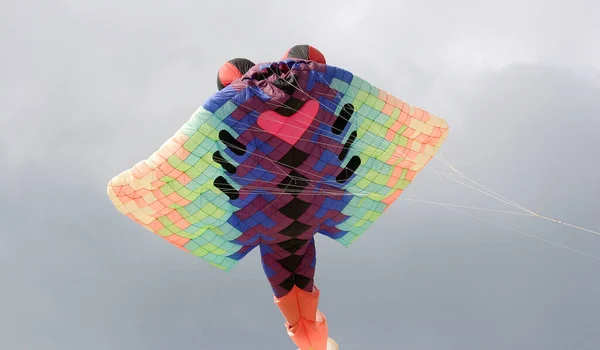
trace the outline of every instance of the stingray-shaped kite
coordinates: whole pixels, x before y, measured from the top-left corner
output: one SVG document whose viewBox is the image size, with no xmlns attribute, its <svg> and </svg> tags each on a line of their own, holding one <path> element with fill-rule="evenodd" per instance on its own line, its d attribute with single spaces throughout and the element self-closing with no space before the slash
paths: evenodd
<svg viewBox="0 0 600 350">
<path fill-rule="evenodd" d="M 448 125 L 444 120 L 400 100 L 346 70 L 326 64 L 324 56 L 310 45 L 298 45 L 288 50 L 281 60 L 256 65 L 247 59 L 231 59 L 218 71 L 218 91 L 209 98 L 175 134 L 147 159 L 115 177 L 108 183 L 108 195 L 119 211 L 178 247 L 224 270 L 229 270 L 253 249 L 259 246 L 265 273 L 272 288 L 275 302 L 285 318 L 288 334 L 301 350 L 337 349 L 337 344 L 329 337 L 326 318 L 318 309 L 319 292 L 314 283 L 316 254 L 314 235 L 319 233 L 348 246 L 385 212 L 439 149 L 448 134 Z"/>
</svg>

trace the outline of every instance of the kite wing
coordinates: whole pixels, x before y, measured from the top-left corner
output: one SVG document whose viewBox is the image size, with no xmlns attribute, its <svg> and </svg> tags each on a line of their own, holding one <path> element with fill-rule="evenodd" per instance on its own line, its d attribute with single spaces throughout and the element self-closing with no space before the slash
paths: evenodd
<svg viewBox="0 0 600 350">
<path fill-rule="evenodd" d="M 356 239 L 388 208 L 433 156 L 446 138 L 448 127 L 444 120 L 407 104 L 343 69 L 311 61 L 287 60 L 254 66 L 243 76 L 209 98 L 175 134 L 148 158 L 110 180 L 107 191 L 109 197 L 117 209 L 144 227 L 184 250 L 228 271 L 252 249 L 262 242 L 279 242 L 274 230 L 285 236 L 290 230 L 320 232 L 347 246 Z"/>
<path fill-rule="evenodd" d="M 108 196 L 118 210 L 146 228 L 184 250 L 193 254 L 224 270 L 228 270 L 240 259 L 235 256 L 242 250 L 243 246 L 234 242 L 242 233 L 239 228 L 227 220 L 240 208 L 231 204 L 228 197 L 214 185 L 216 179 L 222 177 L 225 171 L 218 162 L 220 152 L 224 151 L 218 138 L 234 131 L 222 123 L 223 118 L 236 107 L 230 102 L 213 114 L 201 106 L 184 125 L 150 157 L 112 179 L 108 186 Z"/>
<path fill-rule="evenodd" d="M 339 215 L 324 223 L 320 231 L 347 246 L 370 227 L 402 193 L 437 152 L 446 139 L 449 129 L 445 120 L 407 103 L 384 91 L 357 76 L 339 68 L 330 68 L 327 74 L 319 75 L 340 98 L 335 107 L 337 116 L 351 116 L 342 134 L 346 134 L 343 147 L 349 151 L 345 156 L 348 161 L 345 174 L 352 173 L 356 167 L 360 166 L 360 171 L 343 187 L 348 193 L 347 203 Z"/>
</svg>

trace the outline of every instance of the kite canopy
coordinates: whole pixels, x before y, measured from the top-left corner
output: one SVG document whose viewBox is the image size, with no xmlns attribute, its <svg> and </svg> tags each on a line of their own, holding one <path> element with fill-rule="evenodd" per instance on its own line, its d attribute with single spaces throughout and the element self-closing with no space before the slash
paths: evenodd
<svg viewBox="0 0 600 350">
<path fill-rule="evenodd" d="M 255 65 L 253 62 L 248 59 L 244 58 L 235 58 L 228 61 L 222 65 L 218 72 L 217 79 L 217 84 L 218 90 L 221 90 L 235 80 L 241 78 L 249 69 Z"/>
<path fill-rule="evenodd" d="M 308 45 L 295 45 L 287 51 L 284 55 L 282 59 L 284 60 L 289 58 L 307 60 L 311 60 L 322 64 L 326 64 L 326 60 L 323 54 L 319 50 L 312 46 Z"/>
<path fill-rule="evenodd" d="M 314 264 L 314 234 L 321 233 L 347 246 L 365 232 L 401 194 L 442 145 L 448 133 L 448 125 L 444 120 L 401 100 L 344 69 L 319 63 L 321 57 L 313 56 L 314 50 L 308 47 L 308 56 L 314 60 L 297 59 L 253 65 L 241 79 L 232 80 L 232 76 L 239 76 L 251 62 L 243 59 L 227 64 L 219 81 L 225 87 L 208 98 L 183 126 L 150 157 L 112 179 L 108 185 L 108 195 L 117 209 L 146 228 L 182 249 L 226 270 L 230 269 L 255 247 L 260 246 L 267 275 L 278 296 L 291 289 L 290 280 L 305 290 L 310 290 Z M 307 46 L 291 48 L 285 56 L 291 57 Z M 300 272 L 298 266 L 307 267 Z"/>
</svg>

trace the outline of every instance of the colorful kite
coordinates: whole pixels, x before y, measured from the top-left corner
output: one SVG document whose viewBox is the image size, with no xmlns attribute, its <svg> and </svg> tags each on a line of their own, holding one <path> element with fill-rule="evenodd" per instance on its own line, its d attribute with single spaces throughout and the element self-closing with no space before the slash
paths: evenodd
<svg viewBox="0 0 600 350">
<path fill-rule="evenodd" d="M 346 70 L 326 64 L 324 56 L 312 46 L 298 45 L 289 50 L 281 60 L 256 65 L 247 59 L 231 59 L 218 71 L 218 89 L 166 143 L 147 159 L 115 177 L 108 183 L 108 195 L 118 210 L 146 228 L 187 252 L 195 255 L 224 270 L 229 270 L 255 247 L 260 248 L 264 271 L 273 290 L 275 303 L 285 317 L 288 334 L 301 350 L 336 349 L 337 345 L 329 338 L 326 318 L 318 309 L 319 292 L 314 283 L 316 254 L 314 235 L 319 233 L 348 246 L 383 214 L 435 154 L 447 136 L 448 126 L 444 120 L 400 100 Z"/>
</svg>

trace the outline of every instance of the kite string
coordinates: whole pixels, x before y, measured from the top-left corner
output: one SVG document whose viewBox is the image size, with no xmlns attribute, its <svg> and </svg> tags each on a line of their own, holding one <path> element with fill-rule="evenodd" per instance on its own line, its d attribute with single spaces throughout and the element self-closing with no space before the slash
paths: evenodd
<svg viewBox="0 0 600 350">
<path fill-rule="evenodd" d="M 475 181 L 467 177 L 448 161 L 444 158 L 438 153 L 436 159 L 453 171 L 460 177 L 478 186 L 485 191 L 486 191 L 509 203 L 515 207 L 534 215 L 536 214 L 534 212 L 499 194 L 486 187 Z"/>
<path fill-rule="evenodd" d="M 439 156 L 440 162 L 456 173 L 461 177 L 473 183 L 489 193 L 485 193 L 485 192 L 463 183 L 443 174 L 438 172 L 438 174 L 442 175 L 465 186 L 476 190 L 498 200 L 513 206 L 526 212 L 527 212 L 536 217 L 550 221 L 595 234 L 600 235 L 600 233 L 595 231 L 591 230 L 575 225 L 563 222 L 563 221 L 540 215 L 512 201 L 505 197 L 500 195 L 475 181 L 467 177 L 459 171 L 451 164 L 446 160 Z M 309 98 L 317 102 L 320 102 L 298 86 L 289 84 L 295 89 Z M 322 82 L 334 91 L 336 91 L 327 81 L 320 72 L 316 71 L 321 78 Z M 367 118 L 359 111 L 355 111 L 356 114 L 364 119 Z M 328 107 L 321 104 L 321 106 L 333 113 L 335 113 L 335 111 Z M 334 95 L 325 95 L 328 97 L 339 97 L 339 91 Z M 293 108 L 288 106 L 284 107 L 289 108 L 296 112 L 303 113 Z M 402 156 L 406 157 L 406 155 L 402 151 Z M 311 131 L 314 135 L 316 133 Z M 313 127 L 311 124 L 309 127 Z M 332 144 L 326 144 L 330 146 Z M 438 157 L 432 157 L 437 159 Z"/>
<path fill-rule="evenodd" d="M 563 222 L 559 220 L 540 215 L 495 192 L 475 181 L 467 177 L 455 168 L 453 165 L 438 154 L 438 156 L 433 158 L 439 159 L 441 163 L 457 174 L 462 178 L 480 187 L 481 189 L 475 188 L 457 180 L 440 172 L 437 173 L 465 186 L 476 190 L 500 201 L 508 204 L 527 213 L 532 216 L 547 220 L 581 230 L 599 235 L 600 233 L 589 229 Z M 561 245 L 539 237 L 535 236 L 483 219 L 477 217 L 471 214 L 465 213 L 452 207 L 446 206 L 446 208 L 465 214 L 472 216 L 480 220 L 491 223 L 533 238 L 582 254 L 599 259 L 598 257 Z M 331 87 L 331 86 L 323 76 L 317 70 L 317 72 L 321 79 L 328 87 L 334 91 L 337 91 L 334 97 L 340 97 L 339 92 Z M 292 85 L 296 90 L 302 93 L 306 96 L 318 102 L 320 102 L 300 88 Z M 327 109 L 333 114 L 336 112 L 321 103 L 321 106 Z M 355 111 L 358 116 L 362 117 L 363 120 L 367 118 L 358 111 Z M 402 157 L 407 158 L 405 153 L 402 151 Z"/>
<path fill-rule="evenodd" d="M 485 208 L 473 206 L 469 206 L 439 202 L 422 199 L 419 197 L 414 198 L 403 196 L 398 198 L 398 200 L 411 201 L 424 203 L 447 207 L 451 207 L 468 209 L 484 211 L 500 213 L 516 215 L 527 216 L 532 216 L 531 214 L 519 212 L 502 210 Z"/>
<path fill-rule="evenodd" d="M 575 225 L 564 222 L 537 214 L 513 202 L 491 190 L 477 182 L 465 176 L 446 160 L 440 156 L 441 157 L 434 157 L 450 169 L 454 171 L 461 177 L 473 183 L 487 191 L 479 189 L 453 178 L 448 174 L 443 173 L 433 169 L 427 168 L 429 170 L 445 177 L 464 186 L 491 197 L 497 200 L 513 206 L 526 212 L 530 215 L 561 224 L 577 229 L 592 233 L 598 234 L 597 232 Z M 446 204 L 451 206 L 488 211 L 501 212 L 512 214 L 523 214 L 521 213 L 511 212 L 499 210 L 476 207 L 472 207 L 450 204 Z M 266 159 L 270 161 L 281 171 L 277 172 L 281 175 L 288 175 L 279 167 L 274 163 L 284 164 L 273 160 L 267 157 L 256 154 L 257 157 Z M 332 181 L 313 173 L 308 172 L 306 173 L 320 179 L 325 183 L 334 183 Z M 341 192 L 329 191 L 317 188 L 313 186 L 317 191 L 326 194 L 342 194 Z M 366 192 L 358 192 L 354 195 L 373 195 L 372 193 Z M 276 185 L 278 183 L 262 180 L 257 180 L 260 182 Z M 252 167 L 241 164 L 238 166 L 247 167 Z M 248 190 L 253 186 L 245 186 Z M 264 132 L 263 130 L 257 129 L 255 131 Z M 275 190 L 268 193 L 277 193 Z M 367 174 L 356 174 L 365 176 Z M 255 189 L 262 189 L 260 186 Z M 248 128 L 252 128 L 249 124 Z M 253 191 L 249 191 L 246 193 L 250 193 Z"/>
<path fill-rule="evenodd" d="M 461 172 L 456 169 L 450 162 L 446 160 L 440 155 L 438 155 L 439 159 L 442 163 L 447 165 L 451 170 L 453 170 L 460 176 L 466 180 L 495 195 L 516 207 L 522 210 L 531 214 L 532 216 L 555 223 L 563 225 L 579 230 L 594 234 L 600 236 L 600 232 L 569 223 L 565 222 L 561 220 L 542 215 L 532 211 L 514 202 L 509 200 L 505 197 L 500 195 L 481 184 L 473 180 L 466 176 Z M 449 178 L 453 181 L 455 179 Z M 465 184 L 466 186 L 471 187 L 469 186 Z"/>
<path fill-rule="evenodd" d="M 486 192 L 482 190 L 470 185 L 451 177 L 446 174 L 443 173 L 433 169 L 427 168 L 427 170 L 428 170 L 435 173 L 447 178 L 452 181 L 460 184 L 466 187 L 474 190 L 488 196 L 493 198 L 501 202 L 503 202 L 518 209 L 519 209 L 523 210 L 518 206 L 516 206 L 509 201 L 501 198 L 492 194 Z M 531 215 L 535 215 L 534 214 L 527 211 L 524 211 Z"/>
<path fill-rule="evenodd" d="M 432 158 L 437 158 L 450 169 L 456 172 L 460 176 L 473 183 L 477 185 L 483 189 L 496 196 L 496 198 L 504 202 L 509 203 L 515 207 L 529 213 L 533 216 L 549 221 L 560 224 L 580 230 L 598 235 L 600 236 L 600 232 L 585 228 L 556 219 L 538 214 L 504 197 L 486 187 L 471 179 L 467 177 L 455 168 L 453 165 L 438 154 L 437 157 Z M 335 91 L 319 72 L 317 72 L 321 77 L 324 83 L 328 85 L 331 89 Z M 356 112 L 361 115 L 359 111 Z M 305 95 L 310 96 L 305 93 Z"/>
<path fill-rule="evenodd" d="M 530 238 L 550 244 L 570 251 L 590 257 L 595 259 L 600 260 L 600 257 L 560 244 L 528 233 L 523 231 L 519 230 L 500 224 L 496 222 L 479 217 L 470 213 L 465 212 L 449 206 L 441 204 L 445 208 L 474 218 L 480 221 L 488 223 L 508 230 Z"/>
<path fill-rule="evenodd" d="M 484 187 L 487 191 L 495 195 L 488 195 L 498 200 L 506 203 L 524 211 L 528 212 L 533 215 L 536 214 L 529 210 L 511 201 Z M 461 177 L 465 178 L 465 176 L 449 163 L 442 158 L 440 161 L 450 169 L 456 172 Z M 442 175 L 452 180 L 462 184 L 473 189 L 482 193 L 486 194 L 486 193 L 473 187 L 456 180 L 452 178 L 445 174 L 438 172 L 438 174 Z M 296 90 L 302 93 L 309 98 L 314 99 L 314 98 L 300 88 L 294 85 L 292 85 Z M 320 76 L 322 81 L 331 89 L 335 91 L 323 76 L 320 72 L 316 71 L 319 76 Z M 367 118 L 361 114 L 359 110 L 355 113 L 364 118 Z M 322 106 L 328 109 L 332 114 L 334 111 L 325 106 Z M 339 92 L 337 92 L 335 96 L 331 97 L 339 97 Z M 402 155 L 406 160 L 406 155 L 402 151 Z M 355 98 L 357 96 L 349 96 Z M 435 172 L 437 171 L 430 169 Z M 483 187 L 477 183 L 481 187 Z"/>
</svg>

